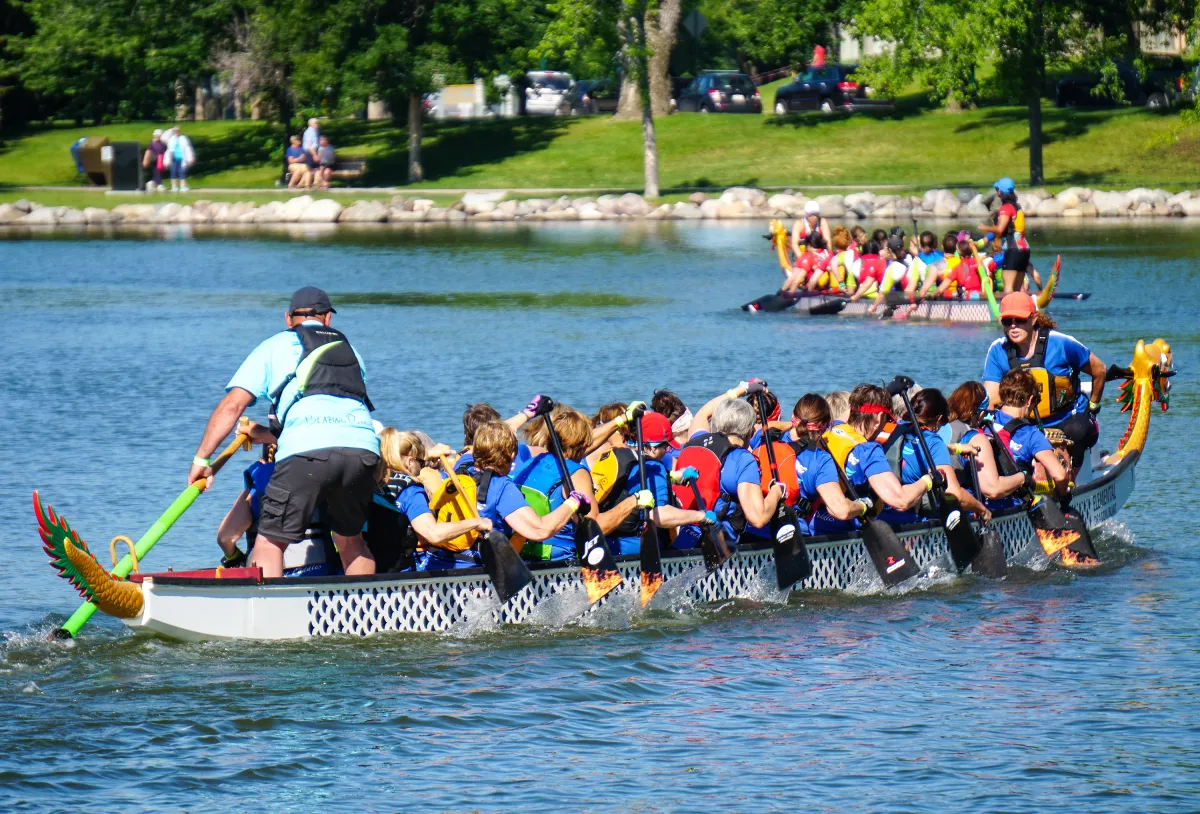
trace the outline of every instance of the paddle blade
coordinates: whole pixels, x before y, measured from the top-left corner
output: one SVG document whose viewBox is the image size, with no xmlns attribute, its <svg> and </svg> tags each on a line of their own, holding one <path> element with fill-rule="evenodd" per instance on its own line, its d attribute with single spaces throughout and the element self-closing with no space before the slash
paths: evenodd
<svg viewBox="0 0 1200 814">
<path fill-rule="evenodd" d="M 585 517 L 576 522 L 575 539 L 577 551 L 582 551 L 581 562 L 582 576 L 589 600 L 593 604 L 603 598 L 622 583 L 623 579 L 616 566 L 598 523 L 590 518 Z"/>
<path fill-rule="evenodd" d="M 1099 557 L 1092 541 L 1090 533 L 1083 519 L 1076 513 L 1069 511 L 1064 513 L 1068 527 L 1079 534 L 1080 539 L 1062 550 L 1062 565 L 1069 567 L 1093 567 L 1099 564 Z"/>
<path fill-rule="evenodd" d="M 717 525 L 715 526 L 701 526 L 701 532 L 700 545 L 708 574 L 714 571 L 730 558 L 731 552 L 726 540 L 722 529 Z"/>
<path fill-rule="evenodd" d="M 997 533 L 990 529 L 984 529 L 980 534 L 982 546 L 979 552 L 971 563 L 972 569 L 974 573 L 984 577 L 998 579 L 1005 577 L 1007 573 L 1007 565 L 1002 541 Z"/>
<path fill-rule="evenodd" d="M 881 520 L 871 519 L 863 528 L 863 538 L 868 553 L 881 579 L 887 587 L 892 587 L 920 573 L 910 554 L 891 527 Z"/>
<path fill-rule="evenodd" d="M 1079 531 L 1069 525 L 1066 518 L 1057 504 L 1053 501 L 1043 497 L 1029 509 L 1028 514 L 1042 548 L 1047 557 L 1052 557 L 1063 549 L 1076 543 L 1082 538 Z"/>
<path fill-rule="evenodd" d="M 532 575 L 524 561 L 518 556 L 509 539 L 501 532 L 493 531 L 480 541 L 479 547 L 485 570 L 486 570 L 501 603 L 505 603 L 527 585 L 532 582 Z"/>
<path fill-rule="evenodd" d="M 943 523 L 950 552 L 956 568 L 960 572 L 972 563 L 983 545 L 970 522 L 960 510 L 951 506 L 952 498 L 947 494 L 943 500 Z"/>
<path fill-rule="evenodd" d="M 640 546 L 640 601 L 642 609 L 646 607 L 663 584 L 663 578 L 657 526 L 652 523 L 647 523 L 641 537 Z"/>
<path fill-rule="evenodd" d="M 808 578 L 812 572 L 812 565 L 801 531 L 798 518 L 793 509 L 782 503 L 771 524 L 771 530 L 773 537 L 773 555 L 776 568 L 778 589 L 787 591 L 795 584 Z"/>
</svg>

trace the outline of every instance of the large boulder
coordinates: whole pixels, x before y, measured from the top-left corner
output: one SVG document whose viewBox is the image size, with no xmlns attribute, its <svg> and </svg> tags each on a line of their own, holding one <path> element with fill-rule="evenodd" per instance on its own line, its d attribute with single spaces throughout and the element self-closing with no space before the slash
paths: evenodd
<svg viewBox="0 0 1200 814">
<path fill-rule="evenodd" d="M 719 217 L 720 208 L 724 205 L 718 200 L 713 200 L 709 199 L 701 203 L 699 209 L 703 218 L 708 219 L 714 219 Z"/>
<path fill-rule="evenodd" d="M 752 205 L 747 202 L 738 200 L 725 203 L 719 203 L 717 217 L 721 219 L 738 219 L 756 214 Z"/>
<path fill-rule="evenodd" d="M 86 207 L 83 211 L 84 218 L 87 224 L 91 225 L 106 224 L 114 222 L 117 218 L 111 211 L 97 207 Z"/>
<path fill-rule="evenodd" d="M 648 214 L 653 208 L 641 195 L 634 193 L 626 193 L 619 198 L 613 211 L 619 214 L 623 214 L 633 217 L 643 217 Z"/>
<path fill-rule="evenodd" d="M 143 222 L 150 219 L 156 212 L 156 207 L 152 204 L 119 204 L 111 210 L 114 215 L 120 217 L 123 222 L 130 223 Z"/>
<path fill-rule="evenodd" d="M 277 220 L 280 222 L 290 223 L 299 222 L 308 208 L 313 204 L 313 198 L 306 194 L 290 198 L 284 202 L 278 211 Z"/>
<path fill-rule="evenodd" d="M 1098 216 L 1098 210 L 1095 204 L 1090 201 L 1086 201 L 1081 203 L 1077 209 L 1082 217 L 1087 218 L 1094 218 Z"/>
<path fill-rule="evenodd" d="M 1167 201 L 1168 204 L 1180 204 L 1184 201 L 1195 197 L 1195 194 L 1190 190 L 1185 190 L 1169 197 Z"/>
<path fill-rule="evenodd" d="M 583 204 L 578 208 L 578 216 L 581 221 L 586 220 L 603 220 L 604 214 L 596 202 L 591 201 Z"/>
<path fill-rule="evenodd" d="M 1140 188 L 1135 188 L 1125 193 L 1128 200 L 1137 205 L 1145 203 L 1149 204 L 1166 203 L 1170 197 L 1170 193 L 1163 190 Z"/>
<path fill-rule="evenodd" d="M 921 210 L 928 212 L 932 212 L 936 205 L 939 195 L 946 191 L 941 189 L 932 189 L 926 191 L 921 198 Z"/>
<path fill-rule="evenodd" d="M 967 204 L 978 194 L 975 189 L 960 188 L 954 192 L 959 202 L 959 203 L 965 206 Z"/>
<path fill-rule="evenodd" d="M 797 216 L 803 212 L 804 205 L 807 201 L 805 197 L 783 193 L 770 196 L 767 200 L 767 208 L 775 212 L 781 212 L 791 216 Z"/>
<path fill-rule="evenodd" d="M 27 214 L 33 210 L 37 206 L 26 199 L 20 199 L 11 205 L 17 210 L 25 214 Z"/>
<path fill-rule="evenodd" d="M 56 224 L 58 220 L 58 207 L 43 207 L 32 210 L 20 221 L 22 225 L 41 226 L 52 226 Z"/>
<path fill-rule="evenodd" d="M 26 213 L 18 209 L 14 206 L 10 204 L 0 204 L 0 225 L 11 223 L 16 221 L 25 217 Z"/>
<path fill-rule="evenodd" d="M 63 207 L 58 216 L 58 225 L 62 226 L 73 225 L 85 225 L 87 221 L 82 211 L 67 207 Z"/>
<path fill-rule="evenodd" d="M 697 191 L 693 193 L 689 196 L 689 202 L 698 205 L 709 199 L 709 197 L 706 193 Z"/>
<path fill-rule="evenodd" d="M 977 194 L 970 200 L 962 211 L 964 215 L 975 218 L 986 218 L 990 213 L 988 207 L 984 202 L 984 196 L 981 194 Z"/>
<path fill-rule="evenodd" d="M 875 194 L 869 191 L 865 191 L 846 195 L 843 200 L 843 205 L 849 208 L 857 210 L 860 205 L 864 204 L 873 209 L 882 204 L 882 202 L 878 202 Z"/>
<path fill-rule="evenodd" d="M 180 208 L 170 220 L 171 223 L 184 224 L 190 224 L 196 221 L 196 214 L 192 206 L 185 205 Z"/>
<path fill-rule="evenodd" d="M 426 221 L 426 212 L 418 212 L 400 207 L 392 206 L 389 211 L 387 219 L 389 223 L 417 223 Z M 480 219 L 490 219 L 490 213 L 482 213 L 474 217 Z"/>
<path fill-rule="evenodd" d="M 1054 198 L 1050 198 L 1040 202 L 1037 207 L 1036 211 L 1037 217 L 1056 217 L 1061 216 L 1064 210 L 1068 208 L 1063 201 Z"/>
<path fill-rule="evenodd" d="M 389 207 L 380 201 L 368 201 L 360 200 L 345 208 L 338 215 L 339 222 L 352 223 L 378 223 L 389 220 Z M 400 207 L 395 207 L 392 211 L 403 211 Z"/>
<path fill-rule="evenodd" d="M 478 191 L 465 193 L 461 200 L 467 213 L 471 215 L 494 210 L 498 204 L 508 194 L 503 190 L 495 191 Z"/>
<path fill-rule="evenodd" d="M 281 211 L 284 204 L 281 201 L 276 200 L 268 202 L 251 213 L 253 223 L 275 223 L 282 222 L 281 217 Z"/>
<path fill-rule="evenodd" d="M 1179 204 L 1185 216 L 1194 217 L 1200 217 L 1200 198 L 1193 198 L 1184 200 Z"/>
<path fill-rule="evenodd" d="M 677 202 L 672 208 L 672 216 L 677 219 L 698 219 L 702 217 L 701 206 L 688 202 Z"/>
<path fill-rule="evenodd" d="M 1096 206 L 1100 217 L 1118 217 L 1127 214 L 1130 207 L 1130 201 L 1124 193 L 1118 192 L 1093 191 L 1092 201 Z"/>
<path fill-rule="evenodd" d="M 183 208 L 180 204 L 173 202 L 168 202 L 157 207 L 156 211 L 148 220 L 154 223 L 171 223 Z"/>
<path fill-rule="evenodd" d="M 870 215 L 877 218 L 885 218 L 889 219 L 896 218 L 898 211 L 895 202 L 888 202 L 869 212 L 864 213 L 863 208 L 857 207 L 853 207 L 849 210 L 857 213 L 860 217 L 864 218 Z"/>
<path fill-rule="evenodd" d="M 312 203 L 302 214 L 299 222 L 312 223 L 336 223 L 344 207 L 337 201 L 330 199 L 320 199 Z"/>
<path fill-rule="evenodd" d="M 727 203 L 732 202 L 743 202 L 755 207 L 764 206 L 767 201 L 767 196 L 762 190 L 751 187 L 733 187 L 725 189 L 720 198 Z"/>
<path fill-rule="evenodd" d="M 657 220 L 667 219 L 671 217 L 672 207 L 668 204 L 662 204 L 646 215 L 646 219 Z"/>
</svg>

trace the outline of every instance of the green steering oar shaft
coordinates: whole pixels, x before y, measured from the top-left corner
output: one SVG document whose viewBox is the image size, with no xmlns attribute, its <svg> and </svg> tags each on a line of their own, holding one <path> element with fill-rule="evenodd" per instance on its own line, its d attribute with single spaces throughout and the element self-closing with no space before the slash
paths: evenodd
<svg viewBox="0 0 1200 814">
<path fill-rule="evenodd" d="M 201 479 L 186 488 L 135 544 L 138 561 L 142 560 L 206 488 L 206 479 Z M 83 602 L 62 627 L 54 631 L 52 637 L 58 639 L 73 638 L 98 610 L 93 602 Z M 249 444 L 249 435 L 239 434 L 210 465 L 214 476 L 240 447 Z M 110 572 L 115 576 L 123 578 L 128 576 L 133 567 L 132 557 L 127 553 Z"/>
</svg>

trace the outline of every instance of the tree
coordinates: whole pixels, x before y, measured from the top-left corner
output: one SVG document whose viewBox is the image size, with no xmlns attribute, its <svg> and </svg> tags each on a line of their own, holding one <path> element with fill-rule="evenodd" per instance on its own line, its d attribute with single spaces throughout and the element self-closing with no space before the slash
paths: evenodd
<svg viewBox="0 0 1200 814">
<path fill-rule="evenodd" d="M 647 0 L 621 0 L 617 25 L 622 42 L 621 60 L 625 70 L 625 76 L 632 80 L 641 109 L 644 156 L 644 196 L 656 199 L 659 195 L 658 162 L 656 136 L 653 118 L 650 73 L 650 56 L 646 23 L 647 17 L 654 13 Z"/>
<path fill-rule="evenodd" d="M 702 0 L 698 7 L 709 21 L 707 33 L 719 42 L 725 52 L 742 70 L 750 73 L 807 62 L 816 44 L 830 44 L 845 3 L 834 0 Z"/>
</svg>

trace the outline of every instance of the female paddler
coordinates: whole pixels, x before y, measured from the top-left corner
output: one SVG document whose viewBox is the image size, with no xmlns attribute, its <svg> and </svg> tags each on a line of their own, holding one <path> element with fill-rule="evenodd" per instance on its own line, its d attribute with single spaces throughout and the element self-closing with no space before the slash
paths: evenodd
<svg viewBox="0 0 1200 814">
<path fill-rule="evenodd" d="M 982 382 L 968 381 L 956 388 L 948 399 L 950 422 L 938 433 L 945 438 L 948 450 L 954 457 L 952 463 L 962 485 L 969 489 L 973 484 L 967 467 L 975 467 L 981 493 L 977 497 L 992 509 L 1006 508 L 1015 504 L 1008 496 L 1026 484 L 1023 475 L 1003 475 L 999 472 L 991 439 L 984 431 L 985 419 L 989 404 L 988 396 Z"/>
<path fill-rule="evenodd" d="M 804 287 L 811 276 L 818 273 L 818 266 L 822 272 L 831 255 L 832 235 L 827 220 L 820 216 L 820 204 L 816 201 L 808 201 L 805 205 L 803 218 L 797 219 L 794 223 L 791 238 L 791 246 L 793 254 L 793 271 L 784 287 L 785 291 L 795 292 Z"/>
<path fill-rule="evenodd" d="M 1025 282 L 1025 273 L 1029 267 L 1031 252 L 1025 237 L 1025 218 L 1017 200 L 1014 181 L 1010 178 L 1004 177 L 995 182 L 994 189 L 1001 203 L 994 225 L 979 224 L 980 229 L 1000 240 L 1003 251 L 1003 267 L 1002 276 L 1004 294 L 1023 290 Z"/>
<path fill-rule="evenodd" d="M 793 409 L 792 428 L 783 437 L 784 442 L 790 444 L 796 452 L 795 467 L 798 480 L 799 494 L 796 506 L 797 513 L 804 523 L 803 533 L 810 535 L 818 534 L 814 527 L 817 512 L 821 511 L 840 522 L 851 522 L 867 513 L 871 505 L 869 500 L 850 500 L 841 488 L 835 463 L 831 454 L 822 447 L 820 440 L 832 423 L 831 409 L 825 398 L 818 394 L 810 393 L 799 398 Z"/>
</svg>

